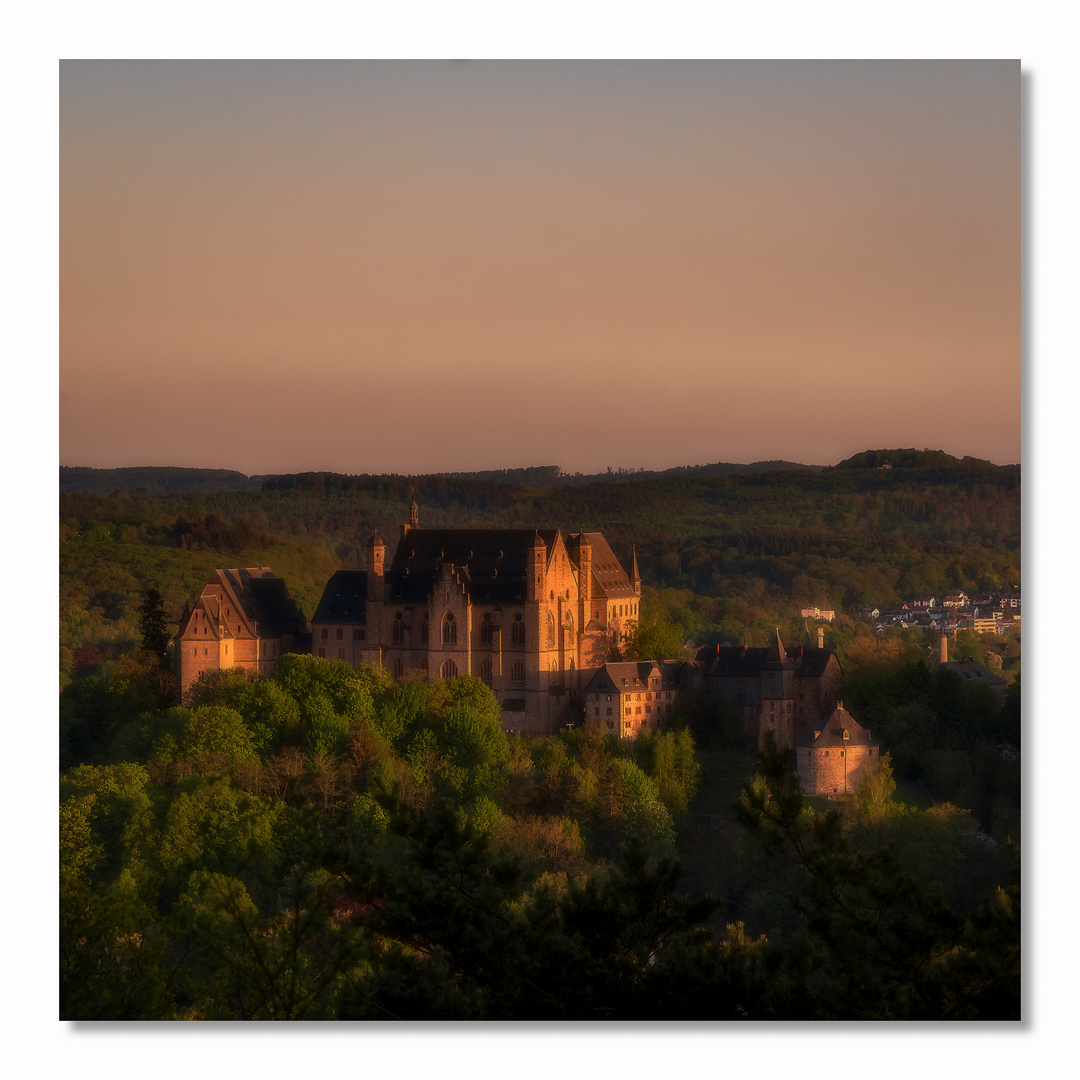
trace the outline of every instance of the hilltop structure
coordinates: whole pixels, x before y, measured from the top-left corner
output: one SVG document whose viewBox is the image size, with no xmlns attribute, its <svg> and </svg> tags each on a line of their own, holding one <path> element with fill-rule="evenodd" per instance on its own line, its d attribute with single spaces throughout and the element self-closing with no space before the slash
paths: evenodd
<svg viewBox="0 0 1080 1080">
<path fill-rule="evenodd" d="M 797 646 L 786 649 L 777 630 L 769 647 L 709 646 L 697 653 L 697 673 L 693 681 L 710 699 L 732 703 L 741 729 L 746 735 L 756 738 L 759 749 L 764 747 L 766 733 L 771 730 L 778 746 L 790 747 L 809 734 L 836 706 L 836 699 L 843 677 L 842 669 L 833 651 L 822 647 Z"/>
<path fill-rule="evenodd" d="M 396 678 L 478 676 L 491 687 L 501 705 L 504 727 L 548 734 L 570 721 L 592 676 L 605 664 L 637 618 L 641 586 L 635 554 L 628 575 L 601 533 L 584 532 L 563 536 L 559 530 L 486 530 L 422 529 L 415 500 L 388 568 L 385 541 L 375 532 L 366 544 L 366 569 L 337 572 L 327 585 L 312 621 L 313 654 L 330 659 L 381 663 Z"/>
<path fill-rule="evenodd" d="M 185 694 L 202 672 L 238 666 L 265 676 L 273 674 L 278 657 L 286 652 L 310 652 L 311 637 L 302 611 L 289 594 L 284 582 L 266 566 L 216 570 L 191 609 L 185 609 L 174 649 L 176 672 L 181 694 Z"/>
</svg>

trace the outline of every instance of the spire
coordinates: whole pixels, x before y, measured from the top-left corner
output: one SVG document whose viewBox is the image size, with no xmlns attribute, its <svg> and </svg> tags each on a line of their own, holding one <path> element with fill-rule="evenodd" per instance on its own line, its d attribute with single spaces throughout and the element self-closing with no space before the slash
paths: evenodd
<svg viewBox="0 0 1080 1080">
<path fill-rule="evenodd" d="M 771 643 L 768 661 L 782 661 L 787 659 L 787 654 L 780 637 L 778 628 L 776 627 L 773 640 Z"/>
<path fill-rule="evenodd" d="M 641 586 L 640 577 L 636 555 L 636 544 L 632 548 L 632 564 L 629 579 L 631 585 L 634 589 L 636 595 L 640 595 L 640 590 Z"/>
</svg>

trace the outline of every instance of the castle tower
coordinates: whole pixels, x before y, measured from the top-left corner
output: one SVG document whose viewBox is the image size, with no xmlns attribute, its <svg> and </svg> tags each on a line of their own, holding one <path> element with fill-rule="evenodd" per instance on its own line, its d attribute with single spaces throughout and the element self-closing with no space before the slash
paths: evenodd
<svg viewBox="0 0 1080 1080">
<path fill-rule="evenodd" d="M 403 540 L 411 529 L 419 528 L 418 511 L 418 505 L 413 497 L 410 508 L 410 516 L 408 524 L 403 522 L 401 534 Z"/>
<path fill-rule="evenodd" d="M 758 736 L 759 749 L 764 747 L 766 732 L 772 730 L 777 746 L 781 748 L 791 746 L 794 740 L 794 680 L 796 661 L 788 656 L 781 639 L 777 627 L 767 660 L 762 664 L 760 679 L 760 716 Z"/>
<path fill-rule="evenodd" d="M 528 559 L 528 581 L 526 598 L 528 602 L 535 602 L 542 598 L 544 559 L 546 552 L 546 545 L 542 537 L 536 532 Z"/>
<path fill-rule="evenodd" d="M 367 602 L 383 601 L 383 592 L 385 545 L 378 533 L 374 531 L 367 544 L 366 550 L 367 588 Z"/>
</svg>

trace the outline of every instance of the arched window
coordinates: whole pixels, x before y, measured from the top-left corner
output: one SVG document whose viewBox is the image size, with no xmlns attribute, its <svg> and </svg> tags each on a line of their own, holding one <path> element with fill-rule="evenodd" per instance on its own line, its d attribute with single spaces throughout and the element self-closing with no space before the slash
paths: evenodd
<svg viewBox="0 0 1080 1080">
<path fill-rule="evenodd" d="M 485 613 L 482 620 L 480 631 L 480 639 L 481 643 L 491 644 L 493 637 L 493 628 L 490 613 Z"/>
<path fill-rule="evenodd" d="M 492 682 L 492 664 L 490 659 L 484 659 L 480 666 L 480 679 L 490 686 Z"/>
<path fill-rule="evenodd" d="M 510 677 L 511 682 L 518 683 L 523 683 L 525 680 L 525 667 L 523 661 L 516 660 L 511 664 Z"/>
<path fill-rule="evenodd" d="M 511 643 L 514 645 L 525 645 L 525 626 L 520 614 L 514 616 L 511 632 Z"/>
<path fill-rule="evenodd" d="M 429 617 L 427 612 L 425 612 L 421 624 L 421 641 L 426 644 L 429 640 Z"/>
<path fill-rule="evenodd" d="M 428 657 L 423 657 L 420 662 L 420 669 L 426 678 L 428 674 L 429 668 L 428 661 Z"/>
<path fill-rule="evenodd" d="M 402 660 L 399 658 L 394 660 L 393 665 L 393 674 L 394 678 L 400 678 L 403 673 L 403 665 Z"/>
<path fill-rule="evenodd" d="M 441 678 L 455 678 L 458 674 L 457 664 L 452 660 L 448 659 L 443 664 L 441 668 Z"/>
<path fill-rule="evenodd" d="M 556 633 L 554 615 L 549 611 L 548 614 L 548 647 L 550 648 L 555 646 L 556 642 Z"/>
<path fill-rule="evenodd" d="M 404 625 L 402 612 L 396 612 L 392 630 L 392 641 L 396 644 L 400 644 L 404 642 Z"/>
<path fill-rule="evenodd" d="M 453 614 L 449 612 L 444 617 L 442 628 L 442 641 L 443 645 L 451 645 L 456 644 L 457 636 L 456 621 Z"/>
</svg>

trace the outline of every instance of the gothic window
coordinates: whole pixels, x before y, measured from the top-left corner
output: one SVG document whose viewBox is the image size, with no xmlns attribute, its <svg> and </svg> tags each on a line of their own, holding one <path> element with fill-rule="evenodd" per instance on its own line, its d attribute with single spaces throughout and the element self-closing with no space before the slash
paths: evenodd
<svg viewBox="0 0 1080 1080">
<path fill-rule="evenodd" d="M 400 611 L 395 614 L 395 618 L 392 629 L 392 642 L 396 644 L 400 644 L 404 642 L 404 625 L 402 613 Z"/>
<path fill-rule="evenodd" d="M 452 660 L 448 659 L 443 664 L 441 668 L 441 677 L 446 678 L 455 678 L 458 674 L 457 664 Z"/>
<path fill-rule="evenodd" d="M 511 642 L 515 645 L 525 645 L 525 626 L 520 615 L 515 615 L 511 631 Z"/>
<path fill-rule="evenodd" d="M 549 611 L 548 614 L 548 647 L 550 648 L 555 646 L 556 642 L 556 633 L 554 615 Z"/>
<path fill-rule="evenodd" d="M 490 614 L 485 612 L 481 625 L 480 632 L 480 639 L 482 643 L 490 644 L 493 639 L 493 629 Z"/>
<path fill-rule="evenodd" d="M 425 657 L 420 660 L 420 669 L 426 677 L 429 670 L 428 659 L 429 658 Z"/>
<path fill-rule="evenodd" d="M 442 641 L 443 645 L 452 645 L 456 644 L 457 636 L 456 621 L 453 614 L 449 612 L 444 617 L 442 628 Z"/>
<path fill-rule="evenodd" d="M 525 667 L 522 661 L 516 659 L 511 666 L 510 676 L 511 682 L 518 683 L 523 683 L 525 680 Z"/>
<path fill-rule="evenodd" d="M 402 660 L 399 658 L 394 660 L 393 667 L 393 676 L 396 678 L 400 678 L 403 673 L 403 665 Z"/>
<path fill-rule="evenodd" d="M 490 659 L 486 659 L 481 663 L 480 670 L 480 679 L 490 686 L 492 682 L 492 664 Z"/>
<path fill-rule="evenodd" d="M 421 626 L 421 641 L 426 644 L 429 640 L 429 617 L 427 612 L 425 612 Z"/>
</svg>

